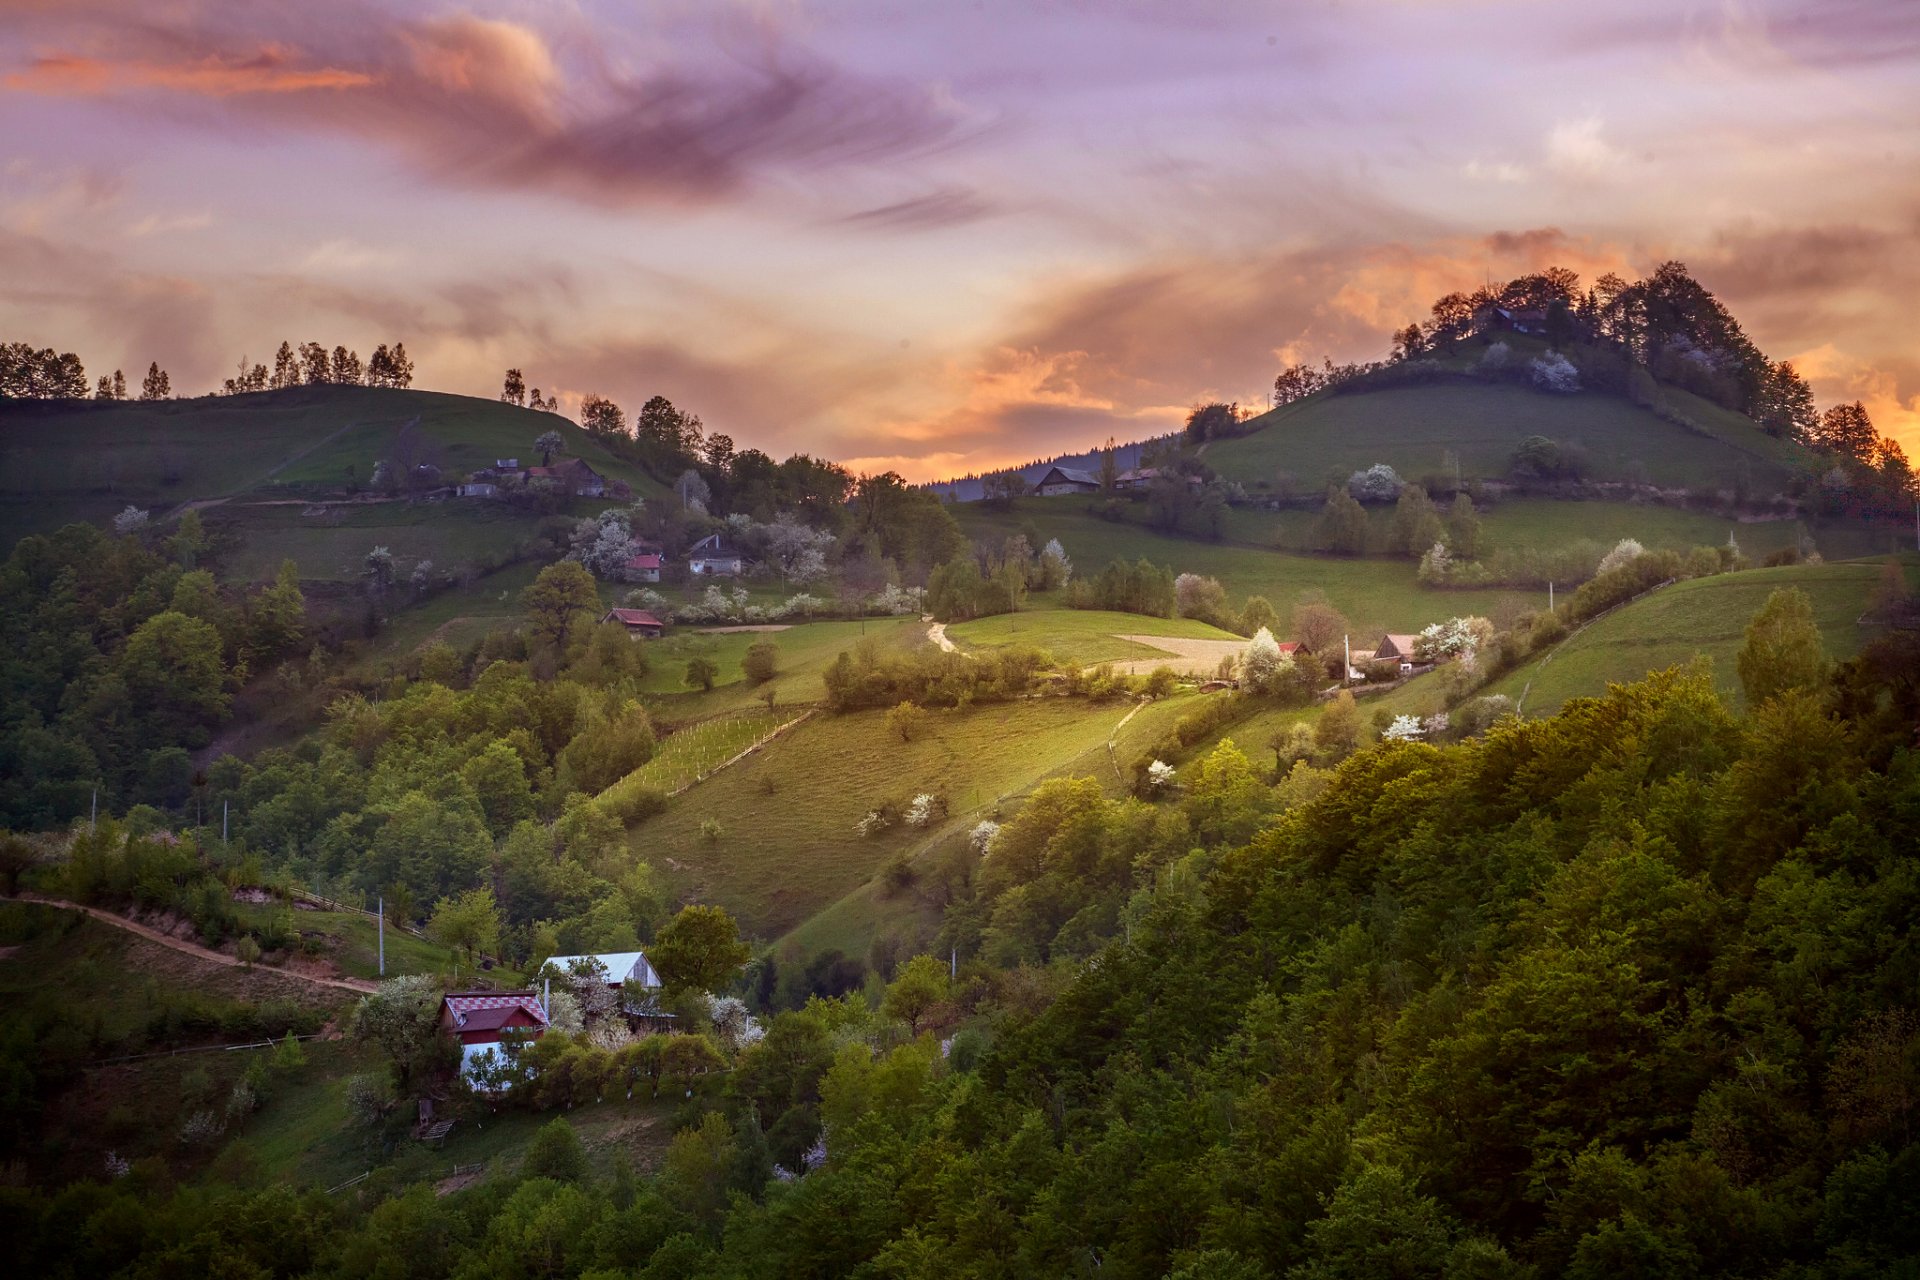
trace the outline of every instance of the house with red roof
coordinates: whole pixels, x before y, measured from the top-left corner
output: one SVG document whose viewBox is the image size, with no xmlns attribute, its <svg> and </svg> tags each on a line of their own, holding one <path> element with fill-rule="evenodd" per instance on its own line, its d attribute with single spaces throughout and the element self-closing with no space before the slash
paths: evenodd
<svg viewBox="0 0 1920 1280">
<path fill-rule="evenodd" d="M 659 553 L 642 551 L 632 556 L 621 565 L 621 573 L 627 581 L 659 582 L 662 565 L 662 557 Z"/>
<path fill-rule="evenodd" d="M 504 1055 L 503 1043 L 506 1036 L 514 1034 L 529 1040 L 539 1039 L 548 1027 L 548 1015 L 539 995 L 532 991 L 490 992 L 472 991 L 446 994 L 440 1018 L 442 1029 L 461 1046 L 461 1072 L 472 1075 L 476 1061 L 491 1052 L 497 1060 Z"/>
<path fill-rule="evenodd" d="M 649 611 L 629 608 L 613 608 L 601 617 L 601 623 L 616 622 L 625 627 L 631 638 L 658 638 L 663 634 L 665 623 Z"/>
</svg>

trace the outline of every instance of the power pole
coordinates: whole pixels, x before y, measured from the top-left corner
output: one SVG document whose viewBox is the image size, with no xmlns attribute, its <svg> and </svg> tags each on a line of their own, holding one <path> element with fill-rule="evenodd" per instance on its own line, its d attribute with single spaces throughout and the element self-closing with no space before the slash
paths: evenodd
<svg viewBox="0 0 1920 1280">
<path fill-rule="evenodd" d="M 378 899 L 378 955 L 379 975 L 384 978 L 384 900 L 383 896 Z"/>
<path fill-rule="evenodd" d="M 228 843 L 228 829 L 229 801 L 223 799 L 222 830 L 222 839 L 223 849 L 225 849 Z"/>
<path fill-rule="evenodd" d="M 1343 687 L 1350 683 L 1351 671 L 1351 656 L 1350 635 L 1344 635 L 1343 640 L 1343 648 L 1344 652 L 1342 682 Z"/>
<path fill-rule="evenodd" d="M 1551 613 L 1554 609 L 1554 585 L 1550 580 L 1549 587 L 1549 609 Z"/>
<path fill-rule="evenodd" d="M 97 805 L 98 789 L 96 784 L 92 791 L 92 801 L 90 817 L 89 830 L 90 835 L 93 834 L 97 825 Z"/>
</svg>

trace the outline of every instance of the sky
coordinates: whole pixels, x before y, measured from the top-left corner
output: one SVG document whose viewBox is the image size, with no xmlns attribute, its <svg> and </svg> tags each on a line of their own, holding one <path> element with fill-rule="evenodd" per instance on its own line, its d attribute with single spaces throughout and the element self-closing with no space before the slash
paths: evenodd
<svg viewBox="0 0 1920 1280">
<path fill-rule="evenodd" d="M 1633 277 L 1675 257 L 1724 300 L 1762 349 L 1810 376 L 1820 404 L 1862 399 L 1880 428 L 1920 454 L 1920 9 L 1912 0 L 1616 0 L 1603 4 L 1446 0 L 928 2 L 867 0 L 270 4 L 217 0 L 0 0 L 0 338 L 79 352 L 91 372 L 165 365 L 176 393 L 206 391 L 287 339 L 357 347 L 404 340 L 421 387 L 494 396 L 509 365 L 571 410 L 585 394 L 609 395 L 628 410 L 661 393 L 739 444 L 930 479 L 1161 433 L 1206 399 L 1261 404 L 1285 362 L 1373 359 L 1440 294 L 1554 264 Z"/>
</svg>

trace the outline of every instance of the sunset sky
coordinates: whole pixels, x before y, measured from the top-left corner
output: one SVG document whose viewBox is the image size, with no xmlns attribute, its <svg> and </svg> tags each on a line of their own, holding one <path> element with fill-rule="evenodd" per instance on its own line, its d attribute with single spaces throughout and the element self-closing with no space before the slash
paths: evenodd
<svg viewBox="0 0 1920 1280">
<path fill-rule="evenodd" d="M 1165 431 L 1201 398 L 1260 402 L 1286 358 L 1373 359 L 1437 294 L 1551 264 L 1634 275 L 1675 256 L 1723 298 L 1769 356 L 1794 358 L 1826 403 L 1862 398 L 1881 428 L 1920 453 L 1920 7 L 1910 1 L 1509 3 L 1498 0 L 1325 0 L 1319 3 L 782 2 L 246 4 L 217 0 L 0 0 L 0 337 L 80 352 L 91 373 L 165 364 L 177 393 L 204 391 L 289 338 L 357 346 L 404 339 L 425 387 L 492 396 L 509 364 L 568 406 L 597 391 L 632 409 L 660 392 L 745 446 L 815 453 L 920 479 Z"/>
</svg>

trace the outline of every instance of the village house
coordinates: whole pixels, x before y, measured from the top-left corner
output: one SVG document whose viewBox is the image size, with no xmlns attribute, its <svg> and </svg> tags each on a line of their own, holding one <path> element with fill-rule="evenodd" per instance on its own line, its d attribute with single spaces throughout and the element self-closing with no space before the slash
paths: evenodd
<svg viewBox="0 0 1920 1280">
<path fill-rule="evenodd" d="M 627 581 L 656 583 L 660 581 L 662 558 L 657 552 L 641 552 L 632 556 L 621 565 L 621 572 Z"/>
<path fill-rule="evenodd" d="M 512 1032 L 534 1041 L 544 1034 L 549 1021 L 546 1009 L 538 994 L 532 991 L 490 992 L 471 991 L 447 994 L 443 999 L 441 1028 L 461 1045 L 461 1074 L 472 1075 L 477 1059 L 490 1052 L 497 1058 L 503 1054 L 503 1038 Z"/>
<path fill-rule="evenodd" d="M 664 984 L 642 951 L 550 957 L 542 967 L 542 972 L 552 976 L 572 976 L 577 965 L 591 962 L 604 971 L 606 984 L 620 997 L 622 1013 L 630 1020 L 659 1029 L 667 1029 L 673 1016 L 660 1009 L 658 995 Z M 629 982 L 639 991 L 629 989 Z"/>
<path fill-rule="evenodd" d="M 472 474 L 468 480 L 456 486 L 457 497 L 488 497 L 497 496 L 499 489 L 498 479 L 492 472 L 483 470 Z"/>
<path fill-rule="evenodd" d="M 555 488 L 573 496 L 603 497 L 608 491 L 607 481 L 583 459 L 573 458 L 547 466 L 526 468 L 525 475 L 527 483 Z"/>
<path fill-rule="evenodd" d="M 601 617 L 600 622 L 617 622 L 625 628 L 630 638 L 657 639 L 663 634 L 665 623 L 649 611 L 626 608 L 613 608 Z"/>
<path fill-rule="evenodd" d="M 719 533 L 714 533 L 696 542 L 691 550 L 689 558 L 689 573 L 694 576 L 738 576 L 743 572 L 744 560 L 740 552 Z"/>
<path fill-rule="evenodd" d="M 1041 496 L 1053 496 L 1069 494 L 1098 492 L 1101 484 L 1096 477 L 1085 471 L 1052 466 L 1042 475 L 1036 485 L 1036 492 Z"/>
<path fill-rule="evenodd" d="M 1416 635 L 1388 633 L 1376 645 L 1371 656 L 1372 661 L 1394 661 L 1398 663 L 1402 672 L 1411 671 L 1415 660 Z"/>
<path fill-rule="evenodd" d="M 1116 490 L 1137 491 L 1148 489 L 1153 481 L 1169 473 L 1160 468 L 1148 467 L 1127 470 L 1119 473 L 1115 479 Z M 1199 487 L 1204 483 L 1199 476 L 1187 475 L 1186 480 L 1190 487 Z"/>
</svg>

